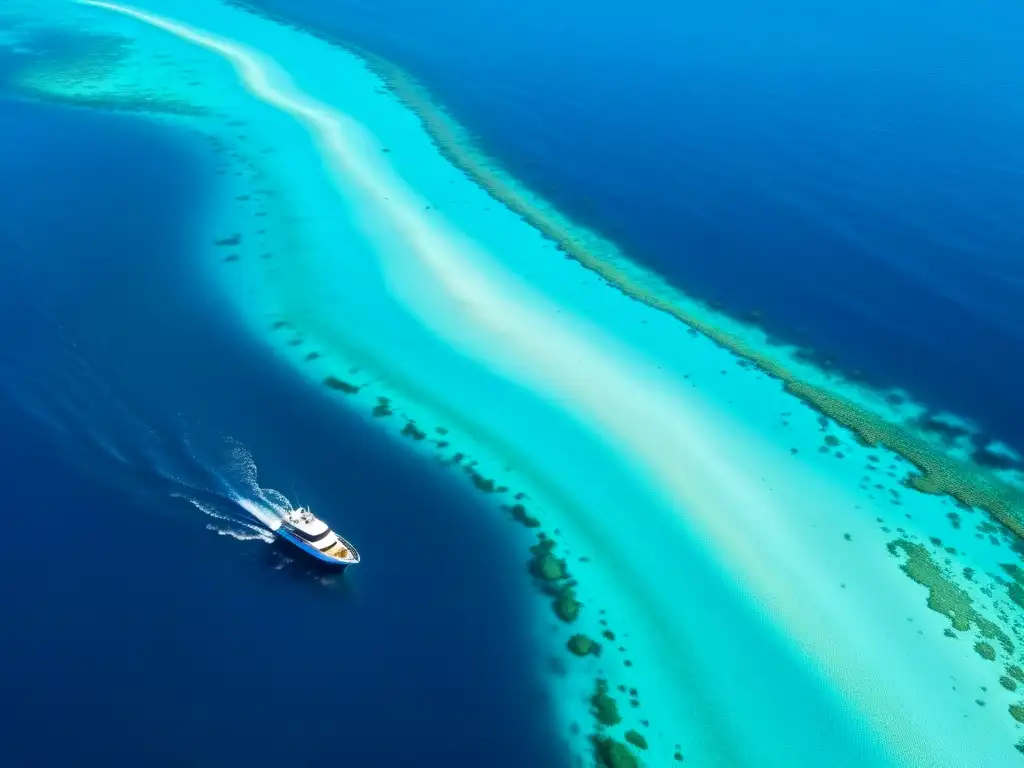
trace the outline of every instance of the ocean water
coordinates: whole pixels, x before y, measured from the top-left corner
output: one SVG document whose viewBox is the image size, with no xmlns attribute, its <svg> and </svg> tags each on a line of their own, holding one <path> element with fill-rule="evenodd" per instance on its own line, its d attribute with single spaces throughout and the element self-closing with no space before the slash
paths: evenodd
<svg viewBox="0 0 1024 768">
<path fill-rule="evenodd" d="M 951 75 L 947 97 L 972 78 L 990 84 L 987 119 L 1012 123 L 1010 86 L 983 62 L 1010 60 L 1011 44 L 944 49 L 959 16 L 952 8 L 918 43 L 817 5 L 762 16 L 744 7 L 621 15 L 616 6 L 455 6 L 435 14 L 397 4 L 261 4 L 216 0 L 11 0 L 0 19 L 0 70 L 13 101 L 4 103 L 5 281 L 4 408 L 12 440 L 11 482 L 78 533 L 74 577 L 36 573 L 10 654 L 40 653 L 65 672 L 39 681 L 15 666 L 3 687 L 28 692 L 12 754 L 52 721 L 107 762 L 322 761 L 321 740 L 297 748 L 294 725 L 335 740 L 357 764 L 672 766 L 1012 766 L 1024 750 L 1022 504 L 1019 475 L 969 460 L 992 434 L 1014 444 L 1006 393 L 1015 360 L 986 353 L 980 330 L 1013 305 L 1013 192 L 1000 185 L 1017 167 L 992 130 L 964 166 L 927 152 L 974 135 L 952 115 L 931 146 L 900 131 L 950 101 L 908 98 L 913 78 L 956 55 L 968 63 Z M 259 523 L 282 499 L 311 504 L 360 548 L 365 560 L 341 580 L 311 569 Z M 71 646 L 55 612 L 32 613 L 39 594 L 88 610 L 89 643 Z M 813 346 L 794 354 L 691 297 L 745 312 L 759 296 L 759 324 Z M 51 703 L 71 678 L 102 694 L 114 732 L 80 716 L 85 705 Z M 961 251 L 939 280 L 930 243 L 940 230 L 939 220 Z M 12 580 L 41 561 L 12 537 Z M 859 353 L 863 384 L 833 374 L 832 353 L 848 368 Z M 989 194 L 954 198 L 964 189 L 938 173 L 961 173 Z M 309 658 L 337 665 L 335 686 L 314 678 Z M 994 25 L 998 9 L 983 7 L 968 30 Z M 643 268 L 655 268 L 689 295 L 661 287 Z M 431 90 L 418 89 L 388 58 L 406 67 Z M 876 7 L 868 19 L 909 21 Z M 963 346 L 943 323 L 973 337 Z"/>
<path fill-rule="evenodd" d="M 1016 382 L 1024 368 L 1024 330 L 1018 313 L 1024 276 L 1014 255 L 1024 247 L 1024 198 L 1019 181 L 1024 161 L 1017 138 L 1024 126 L 1020 82 L 1011 75 L 1024 64 L 1024 54 L 1011 30 L 1024 23 L 1024 9 L 1008 3 L 860 3 L 850 6 L 817 0 L 785 4 L 732 0 L 726 3 L 673 5 L 659 0 L 550 3 L 457 2 L 436 6 L 404 0 L 259 0 L 253 4 L 353 42 L 411 69 L 515 176 L 682 287 L 738 316 L 750 316 L 779 338 L 802 345 L 817 359 L 880 386 L 904 387 L 929 406 L 972 419 L 985 436 L 1024 447 L 1024 418 L 1016 404 Z"/>
<path fill-rule="evenodd" d="M 9 705 L 0 728 L 0 761 L 9 766 L 100 761 L 115 765 L 315 765 L 327 758 L 364 764 L 409 765 L 427 755 L 453 764 L 562 765 L 528 641 L 521 636 L 523 562 L 471 496 L 428 465 L 413 461 L 362 422 L 305 393 L 294 375 L 256 349 L 220 306 L 189 252 L 211 192 L 209 158 L 185 137 L 128 118 L 0 100 L 0 231 L 3 259 L 0 423 L 5 440 L 0 455 L 10 531 L 0 546 L 0 571 L 7 586 L 0 686 Z M 228 496 L 224 480 L 245 495 L 253 474 L 239 446 L 256 462 L 260 482 L 313 506 L 364 550 L 366 562 L 342 581 L 311 570 L 269 539 Z"/>
</svg>

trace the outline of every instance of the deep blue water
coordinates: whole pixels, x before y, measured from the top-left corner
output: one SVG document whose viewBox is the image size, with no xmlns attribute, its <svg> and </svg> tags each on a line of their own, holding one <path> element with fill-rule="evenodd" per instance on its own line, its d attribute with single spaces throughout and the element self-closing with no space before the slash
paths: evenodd
<svg viewBox="0 0 1024 768">
<path fill-rule="evenodd" d="M 1024 448 L 1024 410 L 1017 406 L 1018 380 L 1024 367 L 1024 185 L 1024 88 L 1022 84 L 1024 5 L 997 0 L 972 3 L 874 0 L 845 4 L 822 0 L 671 3 L 661 0 L 563 2 L 464 0 L 440 4 L 406 0 L 255 0 L 255 4 L 364 46 L 410 69 L 519 177 L 692 293 L 740 314 L 757 312 L 773 335 L 810 347 L 816 356 L 881 385 L 905 387 L 929 404 L 977 419 L 985 430 Z"/>
<path fill-rule="evenodd" d="M 0 652 L 0 695 L 7 704 L 0 722 L 0 765 L 408 765 L 505 766 L 563 765 L 527 643 L 522 552 L 510 548 L 507 524 L 439 470 L 411 456 L 298 380 L 234 326 L 190 255 L 212 175 L 205 154 L 184 139 L 131 119 L 0 101 L 0 395 L 0 475 L 5 497 L 6 532 L 0 539 L 0 580 L 5 584 Z M 227 515 L 241 515 L 222 495 L 201 492 L 223 471 L 225 435 L 247 447 L 264 483 L 311 504 L 362 549 L 364 563 L 330 585 L 288 556 L 289 548 L 219 536 L 206 525 L 225 526 L 171 493 L 191 494 Z"/>
</svg>

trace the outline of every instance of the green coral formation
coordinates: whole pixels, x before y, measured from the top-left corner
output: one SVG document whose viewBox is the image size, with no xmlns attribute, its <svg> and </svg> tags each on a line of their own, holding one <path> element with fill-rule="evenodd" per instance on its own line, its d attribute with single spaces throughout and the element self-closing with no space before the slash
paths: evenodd
<svg viewBox="0 0 1024 768">
<path fill-rule="evenodd" d="M 592 712 L 599 723 L 604 726 L 613 726 L 619 724 L 622 719 L 615 701 L 609 694 L 609 685 L 605 679 L 597 679 L 595 689 L 591 699 Z"/>
<path fill-rule="evenodd" d="M 557 557 L 553 552 L 555 545 L 554 541 L 543 534 L 539 534 L 537 543 L 530 548 L 532 557 L 529 563 L 529 570 L 532 575 L 542 581 L 551 585 L 569 578 L 569 574 L 565 560 Z M 552 591 L 554 598 L 552 606 L 555 613 L 563 622 L 570 623 L 575 621 L 582 606 L 576 598 L 575 591 L 570 583 L 564 583 Z"/>
<path fill-rule="evenodd" d="M 1007 587 L 1007 595 L 1011 601 L 1015 603 L 1018 607 L 1024 608 L 1024 587 L 1017 583 L 1010 583 Z"/>
<path fill-rule="evenodd" d="M 635 729 L 631 729 L 625 733 L 625 737 L 626 741 L 639 749 L 644 750 L 648 749 L 648 744 L 646 738 Z"/>
<path fill-rule="evenodd" d="M 1018 584 L 1024 584 L 1024 569 L 1021 569 L 1018 565 L 1010 563 L 1000 564 L 1000 568 Z"/>
<path fill-rule="evenodd" d="M 530 551 L 532 556 L 529 566 L 530 573 L 541 580 L 548 582 L 553 582 L 568 578 L 569 574 L 567 570 L 565 560 L 557 557 L 553 553 L 555 542 L 542 534 L 538 538 L 538 543 L 530 547 Z"/>
<path fill-rule="evenodd" d="M 590 655 L 600 656 L 600 645 L 590 638 L 582 634 L 576 634 L 571 637 L 567 643 L 568 649 L 574 654 L 580 657 Z"/>
<path fill-rule="evenodd" d="M 1024 570 L 1015 564 L 1001 564 L 1000 567 L 1014 580 L 1007 585 L 1007 595 L 1011 601 L 1020 607 L 1024 609 Z"/>
<path fill-rule="evenodd" d="M 999 678 L 1000 684 L 1007 690 L 1012 692 L 1016 690 L 1018 686 L 1016 682 L 1011 678 L 1004 675 Z"/>
<path fill-rule="evenodd" d="M 948 580 L 934 562 L 925 546 L 903 539 L 888 543 L 888 548 L 891 554 L 904 553 L 908 558 L 901 568 L 912 580 L 924 586 L 929 590 L 928 607 L 950 619 L 953 627 L 961 632 L 970 630 L 974 610 L 969 595 Z"/>
<path fill-rule="evenodd" d="M 979 642 L 975 644 L 974 649 L 978 655 L 987 660 L 994 661 L 996 657 L 996 652 L 992 645 L 986 642 Z"/>
<path fill-rule="evenodd" d="M 606 736 L 595 736 L 593 740 L 595 751 L 595 755 L 599 768 L 639 768 L 641 764 L 634 754 L 624 744 Z"/>
<path fill-rule="evenodd" d="M 894 555 L 905 554 L 907 559 L 900 567 L 910 578 L 928 589 L 927 603 L 929 608 L 947 617 L 957 631 L 968 631 L 975 625 L 984 638 L 997 641 L 1008 655 L 1013 653 L 1014 646 L 1009 636 L 994 623 L 985 618 L 974 608 L 972 599 L 967 593 L 947 578 L 923 545 L 902 539 L 888 543 L 888 550 Z"/>
<path fill-rule="evenodd" d="M 1009 713 L 1018 722 L 1024 723 L 1024 705 L 1020 704 L 1009 705 Z"/>
<path fill-rule="evenodd" d="M 582 605 L 576 598 L 575 590 L 571 587 L 565 586 L 557 594 L 553 604 L 556 615 L 563 621 L 567 623 L 571 623 L 575 621 L 579 614 Z"/>
</svg>

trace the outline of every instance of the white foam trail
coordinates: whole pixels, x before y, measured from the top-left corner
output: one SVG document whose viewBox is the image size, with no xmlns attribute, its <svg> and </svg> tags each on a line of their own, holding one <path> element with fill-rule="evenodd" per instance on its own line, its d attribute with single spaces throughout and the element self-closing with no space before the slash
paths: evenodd
<svg viewBox="0 0 1024 768">
<path fill-rule="evenodd" d="M 908 764 L 943 765 L 924 733 L 936 733 L 911 692 L 890 684 L 884 659 L 893 662 L 893 650 L 867 630 L 874 612 L 869 593 L 837 605 L 815 558 L 783 507 L 760 487 L 759 455 L 775 455 L 725 414 L 718 413 L 595 328 L 570 318 L 437 217 L 426 217 L 423 203 L 381 158 L 376 142 L 352 118 L 296 89 L 286 74 L 264 56 L 237 43 L 135 8 L 99 0 L 80 1 L 128 15 L 223 56 L 235 67 L 248 91 L 307 126 L 345 195 L 359 198 L 369 230 L 380 239 L 382 266 L 393 289 L 424 322 L 452 345 L 557 403 L 605 437 L 653 483 L 749 590 L 788 636 L 796 639 L 820 670 L 843 689 Z"/>
<path fill-rule="evenodd" d="M 271 488 L 262 488 L 259 484 L 256 464 L 248 450 L 232 438 L 222 437 L 229 447 L 227 463 L 213 470 L 208 469 L 208 464 L 192 455 L 193 460 L 207 473 L 212 483 L 196 484 L 180 478 L 171 478 L 180 485 L 193 490 L 220 497 L 227 508 L 242 510 L 252 521 L 243 520 L 227 511 L 223 511 L 187 492 L 173 492 L 170 496 L 184 499 L 209 516 L 231 523 L 236 529 L 227 531 L 217 528 L 219 532 L 246 539 L 258 538 L 268 542 L 275 540 L 272 532 L 280 528 L 282 516 L 293 509 L 291 502 L 281 493 Z M 241 528 L 249 533 L 239 534 L 236 528 Z M 189 445 L 186 437 L 183 442 L 187 449 Z"/>
<path fill-rule="evenodd" d="M 233 501 L 272 531 L 276 531 L 281 525 L 281 518 L 294 508 L 290 501 L 282 494 L 274 489 L 260 487 L 258 480 L 258 471 L 254 459 L 245 447 L 231 439 L 227 438 L 232 447 L 230 451 L 231 463 L 228 469 L 232 477 L 218 476 L 226 486 Z M 237 485 L 243 486 L 240 490 Z"/>
<path fill-rule="evenodd" d="M 227 535 L 242 541 L 259 540 L 269 543 L 273 542 L 275 537 L 265 529 L 239 520 L 223 513 L 193 497 L 176 493 L 170 495 L 174 498 L 180 498 L 187 501 L 208 516 L 228 523 L 230 527 L 224 528 L 208 523 L 207 528 L 216 532 L 220 535 Z"/>
<path fill-rule="evenodd" d="M 245 498 L 238 498 L 234 500 L 244 509 L 255 518 L 261 522 L 271 530 L 275 531 L 281 527 L 281 520 L 280 516 L 262 506 L 258 503 Z"/>
<path fill-rule="evenodd" d="M 213 524 L 207 524 L 206 529 L 214 532 L 221 536 L 226 536 L 241 541 L 262 541 L 269 543 L 274 539 L 268 539 L 264 535 L 258 534 L 248 534 L 229 528 L 220 528 Z"/>
</svg>

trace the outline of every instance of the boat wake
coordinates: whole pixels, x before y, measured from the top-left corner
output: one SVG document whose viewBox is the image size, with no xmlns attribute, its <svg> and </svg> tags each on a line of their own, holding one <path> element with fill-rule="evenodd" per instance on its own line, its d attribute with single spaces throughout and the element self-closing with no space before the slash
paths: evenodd
<svg viewBox="0 0 1024 768">
<path fill-rule="evenodd" d="M 281 525 L 282 516 L 296 508 L 286 496 L 273 488 L 264 488 L 259 483 L 256 463 L 247 449 L 232 438 L 225 438 L 225 444 L 229 447 L 225 464 L 214 474 L 225 498 L 249 515 L 257 523 L 245 524 L 246 528 L 253 533 L 249 536 L 235 532 L 230 533 L 237 538 L 260 538 L 266 541 L 273 541 L 272 531 L 276 531 Z M 212 517 L 237 523 L 237 514 L 228 516 L 196 498 L 188 497 L 189 502 Z"/>
<path fill-rule="evenodd" d="M 178 510 L 184 503 L 210 517 L 207 528 L 236 539 L 271 542 L 284 514 L 294 507 L 284 493 L 259 485 L 256 463 L 249 451 L 238 441 L 206 427 L 203 418 L 180 414 L 179 388 L 159 386 L 168 373 L 112 354 L 102 324 L 76 322 L 76 293 L 61 287 L 59 273 L 48 261 L 31 257 L 32 249 L 12 228 L 1 228 L 0 243 L 8 286 L 0 321 L 23 329 L 19 343 L 0 345 L 0 413 L 11 414 L 57 458 L 61 458 L 85 474 L 133 495 L 147 508 Z"/>
<path fill-rule="evenodd" d="M 227 527 L 213 523 L 208 523 L 206 527 L 219 535 L 228 536 L 240 541 L 260 540 L 269 543 L 273 542 L 273 536 L 263 528 L 257 525 L 249 525 L 242 523 L 223 514 L 213 507 L 194 497 L 180 495 L 176 497 L 186 500 L 202 512 L 220 521 L 226 521 Z"/>
<path fill-rule="evenodd" d="M 165 374 L 147 369 L 137 360 L 126 360 L 110 353 L 110 346 L 97 324 L 75 322 L 75 292 L 61 290 L 48 261 L 32 257 L 32 249 L 14 228 L 0 228 L 0 250 L 4 255 L 5 276 L 10 287 L 0 320 L 17 321 L 25 336 L 16 344 L 0 345 L 0 401 L 13 408 L 3 410 L 25 420 L 32 433 L 48 441 L 53 453 L 93 477 L 134 494 L 147 508 L 175 508 L 168 500 L 182 501 L 212 518 L 208 527 L 234 539 L 272 542 L 283 515 L 294 507 L 285 494 L 259 484 L 256 463 L 242 442 L 204 427 L 203 420 L 178 414 L 177 388 L 154 386 Z"/>
<path fill-rule="evenodd" d="M 230 437 L 219 437 L 218 450 L 211 456 L 198 452 L 186 438 L 180 446 L 185 449 L 173 463 L 166 454 L 149 466 L 158 481 L 156 485 L 164 487 L 168 498 L 186 502 L 209 517 L 207 529 L 240 541 L 260 541 L 271 543 L 275 541 L 274 533 L 281 525 L 282 517 L 295 507 L 281 491 L 259 485 L 256 461 L 242 444 Z M 185 463 L 180 460 L 183 456 L 189 457 Z"/>
<path fill-rule="evenodd" d="M 219 435 L 210 437 L 190 435 L 180 422 L 171 422 L 158 428 L 135 418 L 122 421 L 117 431 L 110 429 L 110 421 L 103 425 L 81 423 L 81 412 L 72 421 L 80 422 L 78 430 L 63 419 L 58 433 L 68 437 L 78 431 L 74 461 L 90 473 L 140 497 L 147 506 L 180 508 L 180 501 L 208 516 L 207 529 L 241 541 L 273 542 L 283 515 L 295 507 L 282 492 L 259 485 L 257 466 L 250 452 L 235 439 Z M 54 419 L 45 419 L 52 427 Z M 94 450 L 81 451 L 88 445 Z M 129 424 L 135 429 L 123 429 Z"/>
</svg>

